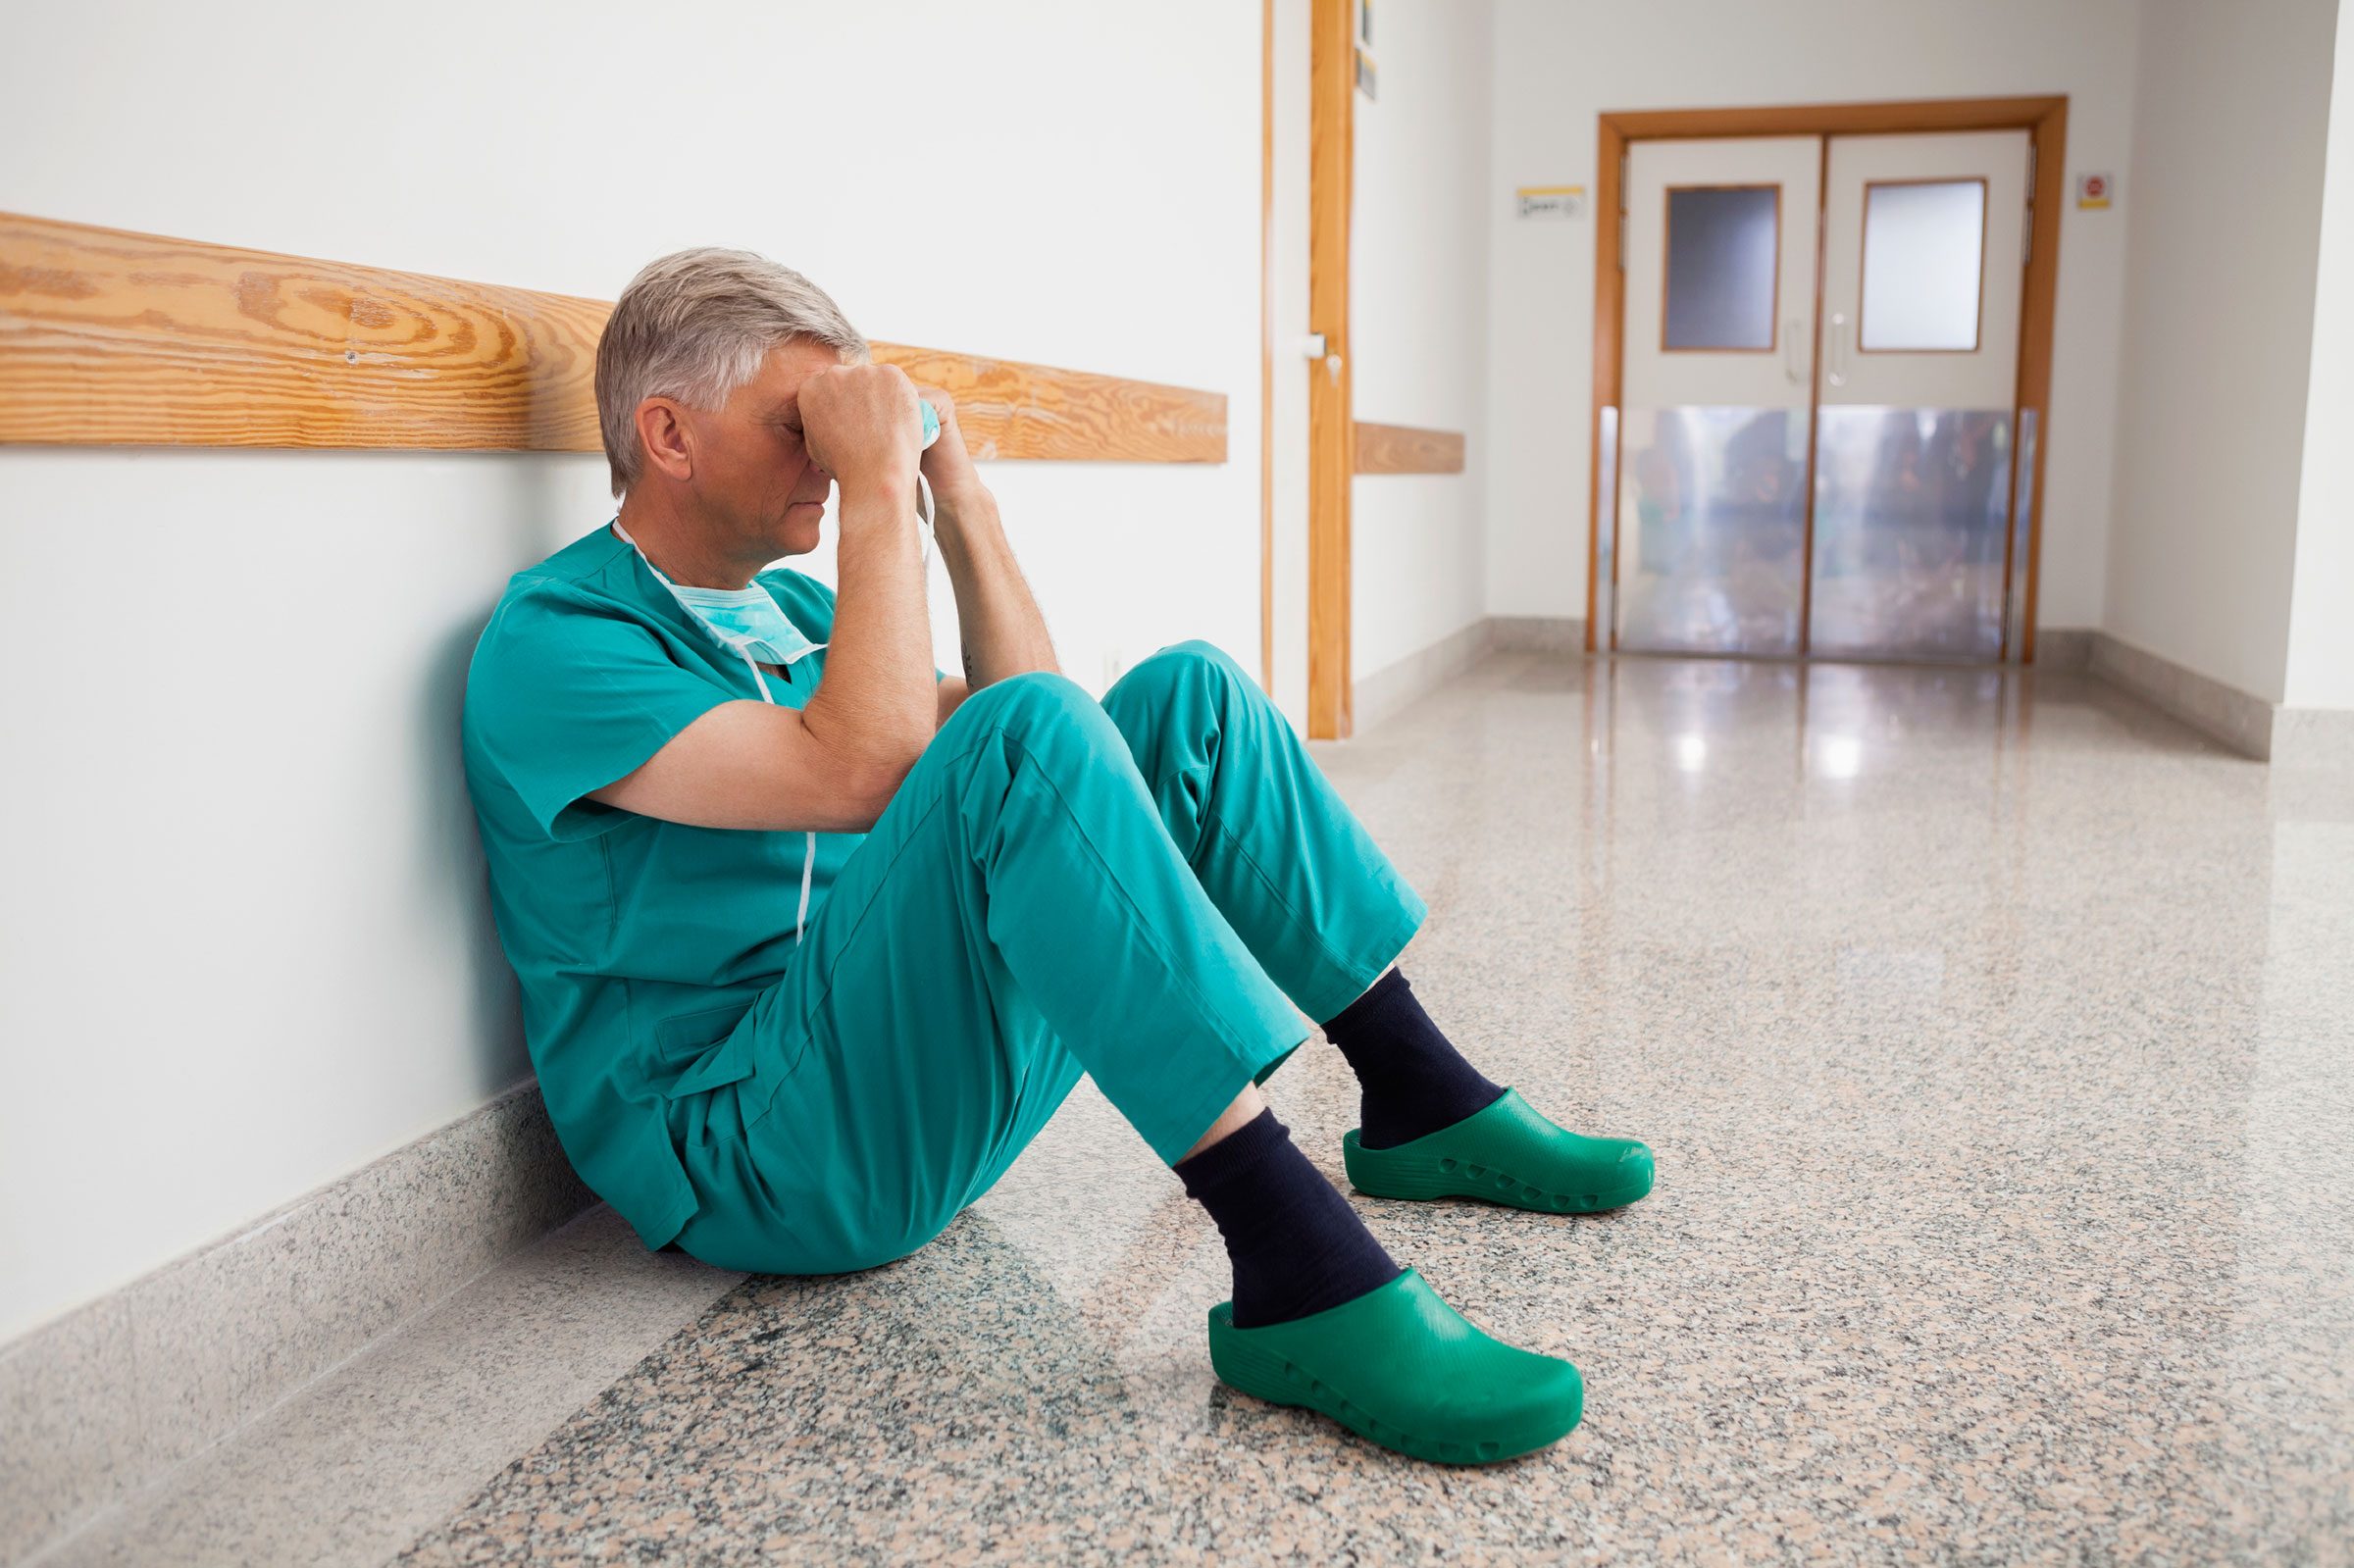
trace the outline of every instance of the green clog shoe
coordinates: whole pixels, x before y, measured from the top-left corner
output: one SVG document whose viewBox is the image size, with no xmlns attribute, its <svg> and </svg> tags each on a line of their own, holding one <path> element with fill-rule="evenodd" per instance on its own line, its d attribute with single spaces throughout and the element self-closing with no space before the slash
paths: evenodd
<svg viewBox="0 0 2354 1568">
<path fill-rule="evenodd" d="M 1234 1327 L 1230 1301 L 1211 1308 L 1208 1320 L 1211 1366 L 1227 1385 L 1270 1402 L 1313 1409 L 1379 1444 L 1416 1458 L 1450 1464 L 1484 1464 L 1516 1457 L 1555 1442 L 1576 1426 L 1582 1413 L 1582 1379 L 1572 1363 L 1497 1341 L 1457 1312 L 1409 1266 L 1391 1282 L 1338 1306 L 1287 1322 L 1247 1329 Z"/>
<path fill-rule="evenodd" d="M 1344 1164 L 1353 1186 L 1368 1195 L 1407 1199 L 1465 1196 L 1550 1213 L 1591 1213 L 1620 1207 L 1644 1197 L 1654 1187 L 1654 1161 L 1648 1146 L 1632 1139 L 1592 1138 L 1565 1131 L 1545 1118 L 1509 1087 L 1496 1101 L 1465 1119 L 1407 1143 L 1377 1150 L 1360 1146 L 1357 1129 L 1343 1136 Z"/>
</svg>

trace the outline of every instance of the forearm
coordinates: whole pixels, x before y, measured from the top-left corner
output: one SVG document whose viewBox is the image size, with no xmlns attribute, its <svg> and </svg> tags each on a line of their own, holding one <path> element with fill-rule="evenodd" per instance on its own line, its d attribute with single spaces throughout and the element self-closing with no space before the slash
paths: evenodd
<svg viewBox="0 0 2354 1568">
<path fill-rule="evenodd" d="M 842 494 L 837 555 L 837 599 L 821 683 L 803 711 L 804 722 L 814 735 L 850 765 L 888 769 L 909 766 L 935 732 L 934 669 L 919 531 L 912 494 L 883 485 Z"/>
<path fill-rule="evenodd" d="M 965 680 L 974 690 L 1018 673 L 1060 670 L 1046 626 L 1002 530 L 995 500 L 984 489 L 950 503 L 944 500 L 937 530 L 938 541 L 957 606 Z"/>
</svg>

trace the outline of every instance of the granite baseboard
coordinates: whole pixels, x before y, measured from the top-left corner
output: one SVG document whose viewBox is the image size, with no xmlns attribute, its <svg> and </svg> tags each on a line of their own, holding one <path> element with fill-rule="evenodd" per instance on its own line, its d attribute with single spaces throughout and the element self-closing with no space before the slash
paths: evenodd
<svg viewBox="0 0 2354 1568">
<path fill-rule="evenodd" d="M 407 1318 L 431 1307 L 508 1255 L 576 1215 L 594 1200 L 575 1176 L 547 1121 L 537 1087 L 528 1085 L 216 1242 L 0 1347 L 0 1562 L 31 1555 L 261 1415 Z"/>
<path fill-rule="evenodd" d="M 1359 734 L 1400 712 L 1492 651 L 1540 651 L 1583 655 L 1584 622 L 1574 618 L 1490 616 L 1466 626 L 1455 633 L 1356 683 L 1353 705 L 1355 731 Z"/>
<path fill-rule="evenodd" d="M 2098 630 L 2092 633 L 2088 667 L 2093 674 L 2129 692 L 2243 755 L 2262 761 L 2271 757 L 2274 703 Z"/>
<path fill-rule="evenodd" d="M 2337 774 L 2354 774 L 2354 710 L 2296 708 L 2281 708 L 2275 711 L 2271 758 L 2276 767 L 2303 768 Z"/>
<path fill-rule="evenodd" d="M 2092 632 L 2089 665 L 2091 672 L 2248 757 L 2281 768 L 2329 772 L 2354 770 L 2354 710 L 2286 707 L 2216 680 L 2105 632 Z"/>
<path fill-rule="evenodd" d="M 1494 621 L 1482 618 L 1423 649 L 1356 682 L 1353 696 L 1353 730 L 1361 735 L 1481 659 L 1494 644 Z"/>
<path fill-rule="evenodd" d="M 2089 667 L 2096 632 L 2087 629 L 2038 628 L 2034 638 L 2033 661 L 2034 668 L 2048 670 L 2080 671 Z"/>
<path fill-rule="evenodd" d="M 1508 651 L 1534 651 L 1581 654 L 1585 651 L 1585 621 L 1572 617 L 1495 616 L 1488 619 L 1494 630 L 1494 647 Z"/>
</svg>

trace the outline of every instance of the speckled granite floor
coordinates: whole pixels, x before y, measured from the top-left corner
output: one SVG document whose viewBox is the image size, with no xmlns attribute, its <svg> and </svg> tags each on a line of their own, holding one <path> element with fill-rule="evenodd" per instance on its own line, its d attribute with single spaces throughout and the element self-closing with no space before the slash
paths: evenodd
<svg viewBox="0 0 2354 1568">
<path fill-rule="evenodd" d="M 856 1278 L 745 1281 L 519 1456 L 405 1553 L 404 1561 L 1658 1560 L 2346 1562 L 2354 1547 L 2354 793 L 2341 779 L 2284 779 L 2077 677 L 1510 656 L 1322 760 L 1434 911 L 1404 962 L 1435 1016 L 1488 1070 L 1571 1125 L 1649 1139 L 1662 1175 L 1652 1199 L 1607 1218 L 1356 1200 L 1390 1248 L 1494 1332 L 1577 1361 L 1589 1380 L 1586 1423 L 1556 1449 L 1489 1471 L 1438 1471 L 1222 1389 L 1208 1372 L 1202 1315 L 1225 1289 L 1215 1232 L 1088 1087 L 992 1193 L 915 1258 Z M 1336 1182 L 1352 1085 L 1332 1051 L 1311 1046 L 1272 1084 L 1277 1109 Z"/>
</svg>

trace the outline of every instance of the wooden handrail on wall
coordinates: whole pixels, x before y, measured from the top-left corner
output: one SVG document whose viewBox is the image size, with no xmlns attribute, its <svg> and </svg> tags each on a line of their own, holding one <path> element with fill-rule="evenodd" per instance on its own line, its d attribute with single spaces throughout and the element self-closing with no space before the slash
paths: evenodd
<svg viewBox="0 0 2354 1568">
<path fill-rule="evenodd" d="M 610 307 L 606 302 L 0 214 L 0 441 L 27 443 L 601 451 L 591 379 L 595 345 Z M 1225 394 L 876 341 L 874 356 L 952 394 L 967 444 L 978 458 L 1222 463 L 1228 454 Z"/>
<path fill-rule="evenodd" d="M 1359 422 L 1356 422 L 1355 473 L 1360 475 L 1430 474 L 1458 474 L 1464 471 L 1465 436 L 1460 432 Z"/>
</svg>

